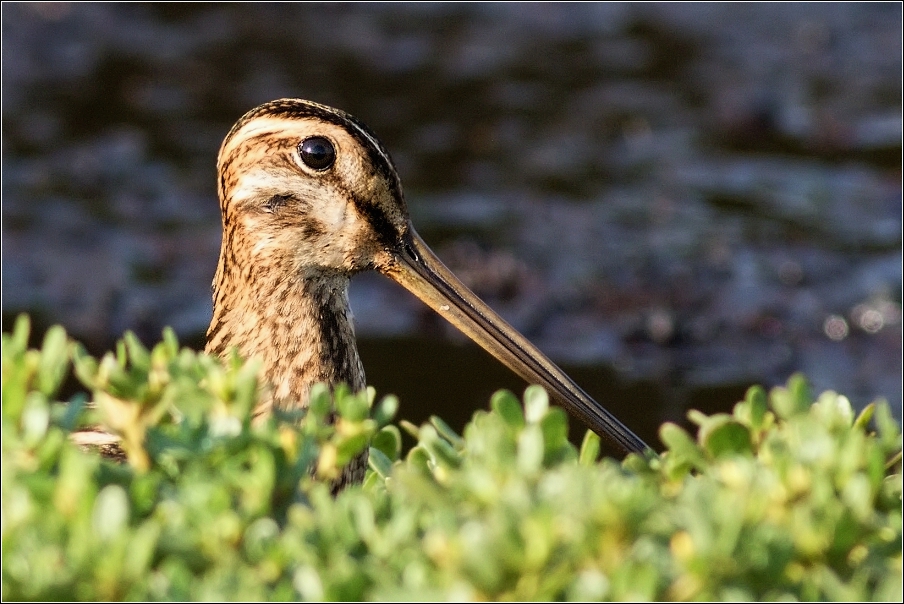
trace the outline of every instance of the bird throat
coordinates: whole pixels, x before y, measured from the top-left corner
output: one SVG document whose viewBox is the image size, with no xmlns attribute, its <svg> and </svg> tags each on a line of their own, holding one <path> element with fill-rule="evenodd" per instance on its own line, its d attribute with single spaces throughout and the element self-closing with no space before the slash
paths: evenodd
<svg viewBox="0 0 904 604">
<path fill-rule="evenodd" d="M 261 361 L 262 394 L 255 415 L 267 414 L 273 405 L 284 408 L 307 407 L 311 386 L 322 381 L 332 387 L 343 382 L 356 391 L 365 388 L 365 375 L 357 350 L 348 299 L 348 276 L 332 271 L 309 271 L 304 274 L 282 273 L 277 277 L 270 271 L 241 270 L 236 266 L 229 266 L 221 256 L 214 286 L 215 295 L 213 316 L 207 336 L 206 352 L 223 356 L 235 347 L 243 358 Z M 268 276 L 259 283 L 254 277 Z"/>
</svg>

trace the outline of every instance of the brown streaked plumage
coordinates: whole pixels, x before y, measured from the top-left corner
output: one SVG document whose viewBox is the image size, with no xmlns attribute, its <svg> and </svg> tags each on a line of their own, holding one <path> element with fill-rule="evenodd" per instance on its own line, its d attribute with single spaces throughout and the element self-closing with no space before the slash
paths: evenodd
<svg viewBox="0 0 904 604">
<path fill-rule="evenodd" d="M 592 429 L 626 451 L 647 451 L 647 445 L 594 401 L 549 360 L 457 280 L 421 240 L 410 224 L 399 178 L 385 148 L 361 122 L 341 111 L 299 99 L 283 99 L 259 106 L 243 116 L 228 134 L 218 155 L 219 193 L 224 228 L 220 257 L 213 285 L 213 317 L 208 331 L 206 351 L 222 355 L 235 346 L 244 357 L 258 357 L 262 362 L 262 375 L 268 388 L 258 413 L 266 413 L 272 405 L 305 406 L 313 383 L 346 383 L 356 390 L 365 387 L 364 371 L 357 352 L 347 294 L 350 276 L 373 268 L 400 283 L 528 381 L 544 385 L 551 394 Z M 363 477 L 365 458 L 348 471 L 343 479 L 355 481 Z"/>
</svg>

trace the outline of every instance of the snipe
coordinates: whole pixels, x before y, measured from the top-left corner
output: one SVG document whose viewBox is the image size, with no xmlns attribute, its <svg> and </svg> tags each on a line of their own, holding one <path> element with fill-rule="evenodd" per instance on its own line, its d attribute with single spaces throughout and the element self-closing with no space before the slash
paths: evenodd
<svg viewBox="0 0 904 604">
<path fill-rule="evenodd" d="M 410 223 L 399 177 L 386 149 L 365 125 L 345 112 L 305 100 L 281 99 L 253 108 L 236 123 L 223 142 L 218 159 L 218 187 L 223 223 L 222 247 L 213 286 L 213 316 L 207 335 L 206 351 L 222 355 L 235 346 L 243 356 L 262 360 L 262 375 L 269 387 L 257 412 L 266 413 L 272 405 L 305 406 L 313 383 L 348 383 L 354 390 L 365 387 L 364 371 L 357 351 L 347 295 L 350 276 L 372 268 L 401 284 L 527 381 L 545 386 L 549 393 L 590 428 L 625 451 L 646 451 L 647 445 L 581 389 L 566 374 L 462 284 L 419 237 Z M 363 475 L 363 462 L 347 472 L 345 480 L 359 480 Z"/>
</svg>

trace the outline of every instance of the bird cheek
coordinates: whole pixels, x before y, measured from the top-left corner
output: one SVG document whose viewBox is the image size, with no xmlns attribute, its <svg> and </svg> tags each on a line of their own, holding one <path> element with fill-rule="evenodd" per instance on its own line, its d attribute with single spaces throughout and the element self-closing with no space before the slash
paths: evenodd
<svg viewBox="0 0 904 604">
<path fill-rule="evenodd" d="M 356 222 L 343 232 L 341 236 L 331 242 L 343 254 L 344 258 L 340 266 L 347 270 L 355 272 L 369 268 L 373 263 L 373 257 L 377 250 L 372 230 L 363 222 Z"/>
</svg>

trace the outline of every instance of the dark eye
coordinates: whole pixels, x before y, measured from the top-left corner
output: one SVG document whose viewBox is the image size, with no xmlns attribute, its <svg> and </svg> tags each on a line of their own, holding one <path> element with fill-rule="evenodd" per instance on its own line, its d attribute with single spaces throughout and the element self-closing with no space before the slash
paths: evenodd
<svg viewBox="0 0 904 604">
<path fill-rule="evenodd" d="M 335 160 L 336 153 L 333 145 L 327 138 L 319 136 L 314 136 L 306 139 L 299 144 L 299 153 L 304 163 L 311 168 L 317 170 L 324 170 L 332 166 Z"/>
</svg>

